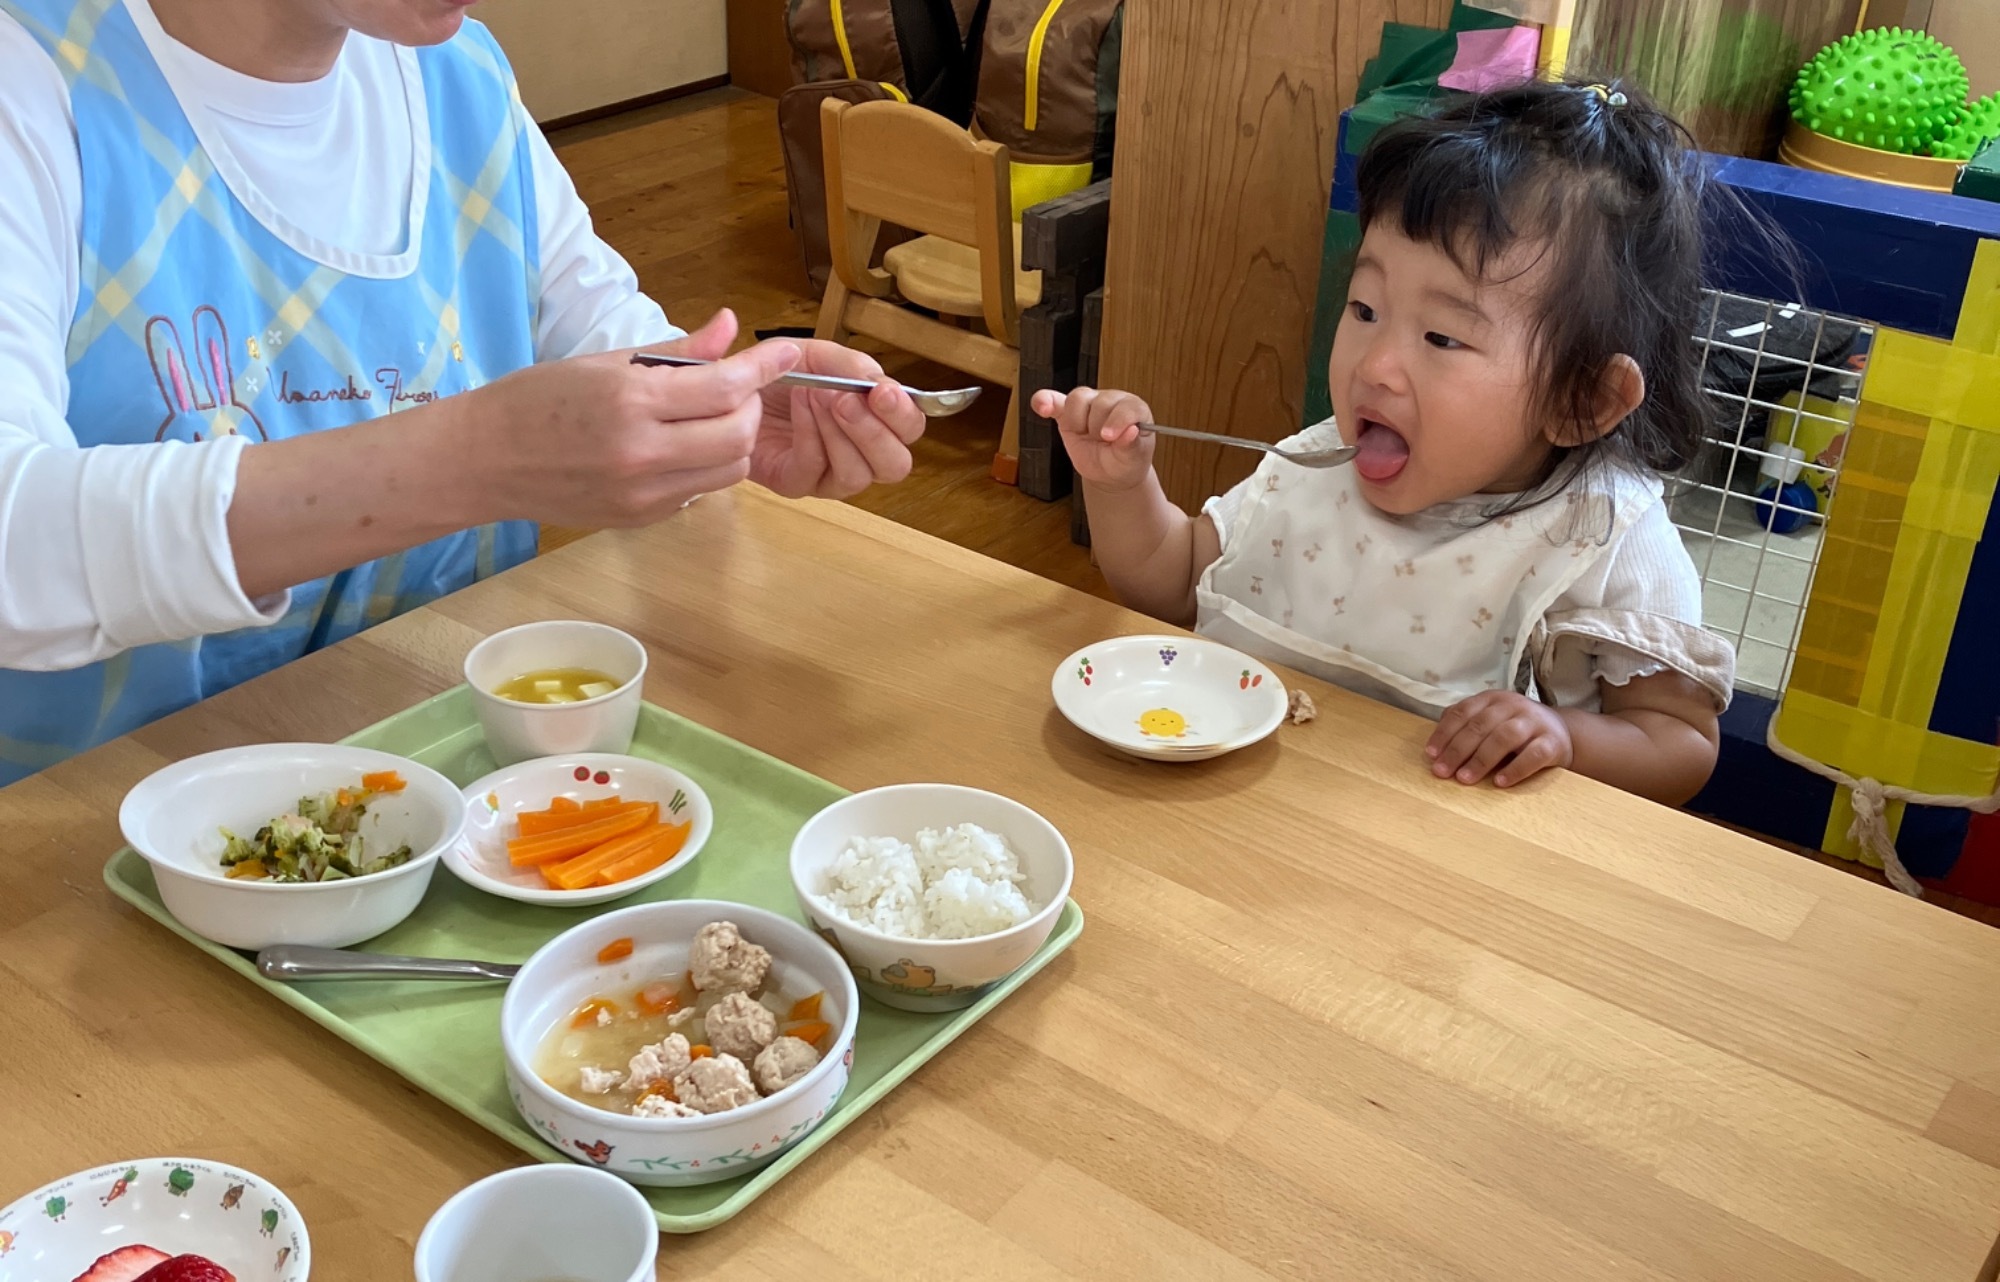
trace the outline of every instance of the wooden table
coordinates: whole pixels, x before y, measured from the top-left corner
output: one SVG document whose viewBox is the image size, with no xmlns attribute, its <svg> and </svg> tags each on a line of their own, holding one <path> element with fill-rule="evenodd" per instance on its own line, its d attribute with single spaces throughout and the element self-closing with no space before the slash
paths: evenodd
<svg viewBox="0 0 2000 1282">
<path fill-rule="evenodd" d="M 651 643 L 650 698 L 849 787 L 931 778 L 993 787 L 1037 805 L 1074 843 L 1087 932 L 1069 954 L 730 1225 L 664 1246 L 663 1277 L 867 1278 L 1762 1279 L 1973 1279 L 2000 1230 L 2000 933 L 1573 777 L 1506 794 L 1434 783 L 1418 764 L 1419 722 L 1310 683 L 1323 717 L 1215 764 L 1164 768 L 1108 758 L 1051 710 L 1049 674 L 1072 647 L 1148 625 L 1136 616 L 838 505 L 792 505 L 742 490 L 645 534 L 598 536 L 0 793 L 0 1188 L 9 1198 L 85 1165 L 152 1153 L 211 1155 L 271 1176 L 300 1204 L 330 1282 L 402 1278 L 426 1217 L 458 1186 L 517 1161 L 515 1152 L 112 899 L 99 879 L 123 791 L 166 760 L 247 740 L 343 736 L 457 681 L 461 656 L 479 636 L 531 617 L 596 616 Z"/>
</svg>

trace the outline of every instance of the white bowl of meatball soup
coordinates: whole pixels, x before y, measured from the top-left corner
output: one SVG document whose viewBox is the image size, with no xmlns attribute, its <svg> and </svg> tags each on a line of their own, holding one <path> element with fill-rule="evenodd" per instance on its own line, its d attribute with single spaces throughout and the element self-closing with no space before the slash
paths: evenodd
<svg viewBox="0 0 2000 1282">
<path fill-rule="evenodd" d="M 829 944 L 795 921 L 746 905 L 710 900 L 651 902 L 598 916 L 556 937 L 526 961 L 502 1000 L 501 1027 L 510 1097 L 531 1129 L 567 1156 L 642 1185 L 694 1185 L 732 1178 L 766 1164 L 810 1134 L 833 1108 L 850 1079 L 859 996 L 847 966 Z"/>
</svg>

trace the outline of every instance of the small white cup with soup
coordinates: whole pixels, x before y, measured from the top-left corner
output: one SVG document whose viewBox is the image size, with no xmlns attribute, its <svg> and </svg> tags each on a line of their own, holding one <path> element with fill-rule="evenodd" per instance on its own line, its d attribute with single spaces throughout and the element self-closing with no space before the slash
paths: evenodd
<svg viewBox="0 0 2000 1282">
<path fill-rule="evenodd" d="M 464 662 L 464 676 L 473 691 L 478 718 L 495 761 L 503 766 L 534 758 L 587 753 L 628 753 L 641 707 L 647 660 L 646 648 L 633 636 L 603 624 L 580 621 L 545 621 L 521 625 L 489 636 L 471 649 Z M 531 675 L 577 670 L 599 673 L 614 686 L 608 690 L 559 691 L 569 697 L 563 702 L 532 702 L 501 696 L 500 690 Z"/>
</svg>

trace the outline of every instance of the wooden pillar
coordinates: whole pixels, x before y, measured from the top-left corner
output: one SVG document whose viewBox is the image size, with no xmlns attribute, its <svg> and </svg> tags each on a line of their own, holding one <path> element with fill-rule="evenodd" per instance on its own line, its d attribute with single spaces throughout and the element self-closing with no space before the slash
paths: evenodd
<svg viewBox="0 0 2000 1282">
<path fill-rule="evenodd" d="M 1274 441 L 1299 430 L 1339 112 L 1352 102 L 1360 67 L 1378 50 L 1381 24 L 1389 20 L 1443 27 L 1450 0 L 1145 0 L 1127 6 L 1100 380 L 1146 397 L 1163 423 Z M 1256 460 L 1249 452 L 1161 440 L 1157 458 L 1167 493 L 1189 511 L 1247 474 Z"/>
</svg>

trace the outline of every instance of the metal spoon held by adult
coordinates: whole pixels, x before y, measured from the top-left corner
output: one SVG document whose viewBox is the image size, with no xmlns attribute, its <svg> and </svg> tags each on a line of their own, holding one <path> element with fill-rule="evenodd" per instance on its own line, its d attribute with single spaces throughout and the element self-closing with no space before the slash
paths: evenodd
<svg viewBox="0 0 2000 1282">
<path fill-rule="evenodd" d="M 984 389 L 976 387 L 939 391 L 925 391 L 905 387 L 905 391 L 927 418 L 951 417 L 969 407 Z M 778 377 L 775 382 L 786 385 L 865 394 L 874 390 L 878 383 L 868 380 L 795 372 Z M 705 366 L 715 362 L 698 358 L 640 352 L 632 357 L 632 364 L 681 368 Z"/>
</svg>

